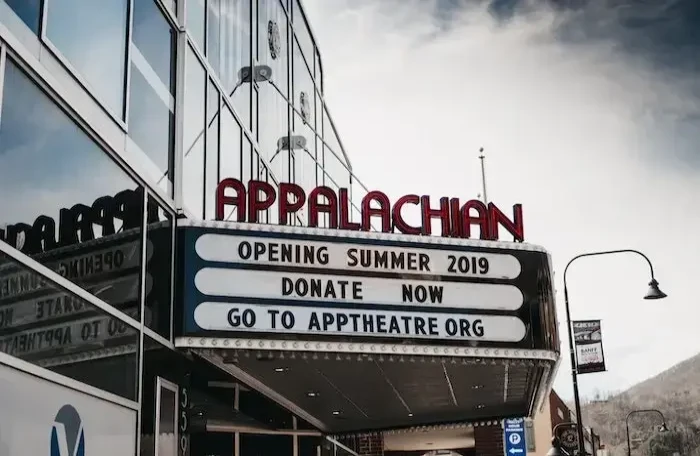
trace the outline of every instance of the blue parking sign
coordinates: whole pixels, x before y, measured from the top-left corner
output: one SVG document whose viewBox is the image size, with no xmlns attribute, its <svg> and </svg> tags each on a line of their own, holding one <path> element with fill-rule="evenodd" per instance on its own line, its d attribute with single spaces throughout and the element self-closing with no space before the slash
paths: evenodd
<svg viewBox="0 0 700 456">
<path fill-rule="evenodd" d="M 527 448 L 525 437 L 525 422 L 523 418 L 515 418 L 513 419 L 506 419 L 503 424 L 504 432 L 504 450 L 505 456 L 526 456 Z"/>
</svg>

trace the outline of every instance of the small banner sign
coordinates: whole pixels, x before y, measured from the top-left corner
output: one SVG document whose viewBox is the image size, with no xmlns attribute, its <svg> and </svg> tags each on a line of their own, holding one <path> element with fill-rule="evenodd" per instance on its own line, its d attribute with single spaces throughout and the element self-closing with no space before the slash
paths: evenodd
<svg viewBox="0 0 700 456">
<path fill-rule="evenodd" d="M 577 370 L 579 374 L 593 373 L 606 371 L 602 339 L 601 320 L 581 320 L 579 321 L 573 321 L 573 328 L 574 340 L 576 348 L 577 364 Z"/>
</svg>

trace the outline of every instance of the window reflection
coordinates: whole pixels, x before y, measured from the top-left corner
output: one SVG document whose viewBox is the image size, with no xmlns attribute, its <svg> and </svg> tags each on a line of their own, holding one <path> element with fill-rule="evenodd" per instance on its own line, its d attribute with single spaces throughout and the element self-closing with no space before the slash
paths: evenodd
<svg viewBox="0 0 700 456">
<path fill-rule="evenodd" d="M 41 12 L 41 0 L 4 0 L 8 5 L 20 18 L 36 35 L 39 31 Z"/>
<path fill-rule="evenodd" d="M 40 275 L 4 254 L 0 253 L 0 342 L 0 351 L 28 362 L 132 400 L 136 400 L 138 364 L 137 360 L 139 332 L 123 321 L 113 317 L 86 301 L 60 288 Z M 133 307 L 126 313 L 133 317 L 138 311 Z"/>
<path fill-rule="evenodd" d="M 335 188 L 348 188 L 350 184 L 350 173 L 344 161 L 344 155 L 334 131 L 330 123 L 327 113 L 325 113 L 324 120 L 324 139 L 325 145 L 323 146 L 322 159 L 323 161 L 325 185 Z"/>
<path fill-rule="evenodd" d="M 250 0 L 210 0 L 211 6 L 209 13 L 209 40 L 210 50 L 208 58 L 220 80 L 225 91 L 225 95 L 231 99 L 238 115 L 246 127 L 250 128 L 250 83 L 244 83 L 241 78 L 241 69 L 251 66 L 250 46 L 251 32 L 250 25 L 251 15 Z M 214 55 L 218 50 L 218 56 Z"/>
<path fill-rule="evenodd" d="M 171 338 L 171 316 L 172 284 L 171 275 L 173 259 L 172 253 L 173 229 L 174 215 L 163 208 L 153 196 L 149 195 L 147 209 L 147 241 L 145 289 L 145 304 L 144 319 L 145 325 L 167 339 Z"/>
<path fill-rule="evenodd" d="M 139 318 L 140 281 L 144 192 L 111 159 L 9 59 L 6 66 L 3 103 L 0 115 L 0 192 L 0 238 L 118 309 L 138 309 L 135 318 Z"/>
<path fill-rule="evenodd" d="M 288 44 L 289 40 L 288 35 L 287 17 L 278 0 L 259 0 L 258 21 L 258 40 L 259 48 L 258 55 L 259 63 L 269 66 L 272 70 L 272 75 L 270 82 L 281 94 L 283 98 L 289 98 L 287 75 L 288 67 Z"/>
<path fill-rule="evenodd" d="M 184 136 L 183 140 L 184 148 L 183 175 L 183 199 L 186 206 L 198 218 L 203 217 L 204 165 L 205 127 L 206 123 L 205 114 L 205 95 L 207 81 L 205 70 L 192 49 L 188 45 L 187 49 L 186 62 L 184 112 Z"/>
<path fill-rule="evenodd" d="M 296 112 L 300 114 L 300 120 L 312 126 L 316 125 L 315 123 L 314 83 L 298 43 L 295 40 L 293 51 L 293 77 L 294 97 L 293 102 Z"/>
<path fill-rule="evenodd" d="M 241 179 L 241 129 L 230 110 L 226 105 L 222 105 L 220 139 L 220 179 L 231 178 Z M 226 215 L 229 220 L 235 219 L 236 215 L 234 211 L 232 214 L 227 213 Z"/>
<path fill-rule="evenodd" d="M 187 0 L 186 5 L 186 26 L 199 49 L 203 51 L 205 48 L 205 0 Z"/>
<path fill-rule="evenodd" d="M 205 169 L 205 219 L 215 219 L 215 198 L 216 190 L 219 180 L 219 130 L 221 106 L 220 94 L 214 83 L 210 79 L 207 94 L 207 131 Z"/>
<path fill-rule="evenodd" d="M 293 19 L 294 32 L 303 56 L 312 72 L 314 67 L 314 56 L 315 52 L 313 40 L 310 34 L 308 25 L 305 19 L 300 6 L 298 0 L 294 0 Z"/>
<path fill-rule="evenodd" d="M 76 0 L 46 0 L 48 4 L 47 11 L 46 34 L 50 41 L 78 72 L 94 92 L 95 96 L 114 114 L 122 120 L 124 113 L 125 69 L 127 18 L 127 0 L 94 1 Z"/>
<path fill-rule="evenodd" d="M 171 195 L 172 189 L 172 169 L 174 138 L 175 75 L 174 71 L 176 35 L 158 7 L 154 0 L 134 0 L 133 27 L 131 54 L 131 74 L 129 108 L 129 135 L 155 166 L 154 176 L 160 186 Z"/>
</svg>

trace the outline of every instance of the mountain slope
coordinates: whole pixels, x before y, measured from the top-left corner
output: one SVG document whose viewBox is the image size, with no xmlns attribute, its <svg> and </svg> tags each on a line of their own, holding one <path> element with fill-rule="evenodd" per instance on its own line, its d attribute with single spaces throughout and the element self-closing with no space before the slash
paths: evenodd
<svg viewBox="0 0 700 456">
<path fill-rule="evenodd" d="M 623 393 L 611 396 L 603 400 L 583 405 L 584 423 L 600 435 L 612 455 L 623 455 L 626 451 L 626 418 L 629 411 L 645 409 L 659 409 L 664 415 L 671 432 L 660 434 L 656 432 L 656 428 L 661 422 L 661 418 L 653 412 L 635 414 L 629 419 L 630 433 L 633 443 L 633 454 L 670 455 L 677 451 L 683 455 L 700 455 L 700 354 L 680 363 L 652 378 L 638 384 Z"/>
</svg>

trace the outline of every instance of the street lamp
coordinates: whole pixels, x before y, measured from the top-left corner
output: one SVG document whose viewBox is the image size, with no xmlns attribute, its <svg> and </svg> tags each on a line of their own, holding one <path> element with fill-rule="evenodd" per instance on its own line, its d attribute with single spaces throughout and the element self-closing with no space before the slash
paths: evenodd
<svg viewBox="0 0 700 456">
<path fill-rule="evenodd" d="M 668 432 L 668 428 L 667 426 L 665 417 L 662 412 L 656 409 L 642 409 L 629 412 L 626 418 L 626 432 L 628 452 L 627 451 L 628 456 L 631 456 L 631 444 L 629 428 L 629 419 L 632 415 L 636 414 L 647 413 L 653 413 L 657 414 L 661 417 L 662 421 L 661 425 L 657 428 L 659 432 Z"/>
<path fill-rule="evenodd" d="M 585 257 L 625 253 L 633 253 L 638 255 L 645 259 L 648 264 L 650 269 L 651 279 L 649 283 L 649 288 L 643 299 L 652 300 L 665 298 L 667 295 L 659 289 L 659 285 L 655 278 L 652 264 L 648 257 L 637 250 L 625 249 L 618 250 L 595 252 L 580 254 L 569 261 L 564 270 L 564 292 L 570 355 L 572 379 L 573 385 L 579 446 L 579 453 L 582 454 L 586 452 L 583 446 L 584 437 L 581 408 L 579 394 L 577 376 L 577 363 L 574 344 L 573 334 L 568 295 L 567 280 L 567 272 L 570 265 L 578 259 Z"/>
</svg>

